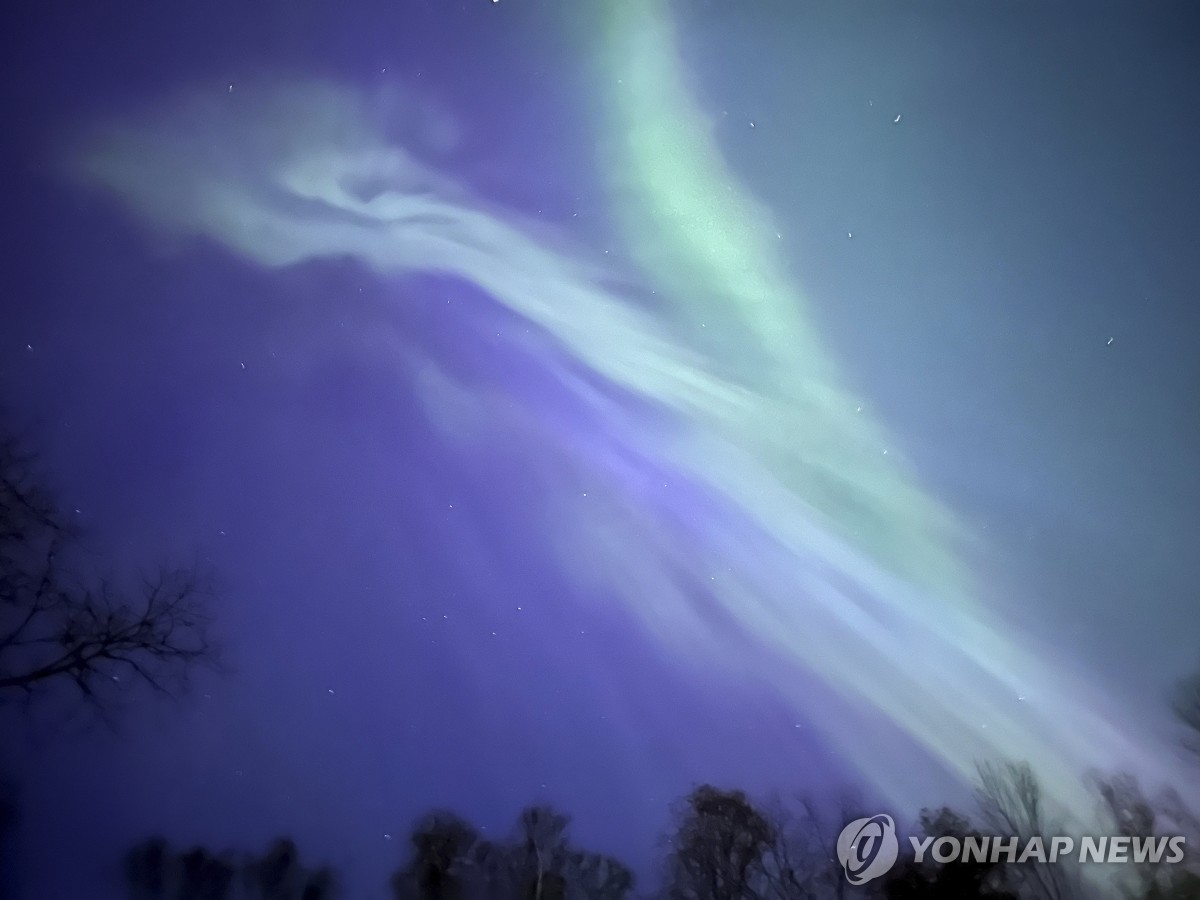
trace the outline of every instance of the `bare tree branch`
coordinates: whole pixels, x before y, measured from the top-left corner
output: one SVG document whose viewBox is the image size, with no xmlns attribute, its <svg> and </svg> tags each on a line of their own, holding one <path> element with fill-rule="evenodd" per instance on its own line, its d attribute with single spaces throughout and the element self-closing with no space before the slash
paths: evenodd
<svg viewBox="0 0 1200 900">
<path fill-rule="evenodd" d="M 978 766 L 979 783 L 975 795 L 983 820 L 995 834 L 1020 837 L 1024 842 L 1036 836 L 1045 840 L 1062 829 L 1044 805 L 1042 789 L 1032 768 L 1028 763 L 1007 761 L 1002 763 L 983 763 Z M 1022 883 L 1023 895 L 1044 900 L 1069 900 L 1079 894 L 1065 865 L 1037 866 L 1013 869 Z"/>
<path fill-rule="evenodd" d="M 67 561 L 78 548 L 78 530 L 65 524 L 55 501 L 36 474 L 36 457 L 11 436 L 0 434 L 0 701 L 15 695 L 32 696 L 37 690 L 70 683 L 86 701 L 103 707 L 115 691 L 139 682 L 167 695 L 184 681 L 194 664 L 216 661 L 207 606 L 212 592 L 212 577 L 198 567 L 161 569 L 132 590 L 123 590 L 108 580 L 89 585 L 77 583 Z"/>
</svg>

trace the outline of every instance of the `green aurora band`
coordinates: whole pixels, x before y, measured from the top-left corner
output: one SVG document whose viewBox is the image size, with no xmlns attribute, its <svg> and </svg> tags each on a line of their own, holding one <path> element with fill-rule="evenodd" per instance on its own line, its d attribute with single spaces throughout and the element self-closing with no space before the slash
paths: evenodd
<svg viewBox="0 0 1200 900">
<path fill-rule="evenodd" d="M 618 600 L 701 675 L 766 681 L 898 804 L 928 799 L 906 777 L 887 729 L 895 727 L 956 776 L 969 780 L 980 759 L 1029 759 L 1060 806 L 1081 815 L 1092 809 L 1079 776 L 1089 764 L 1167 772 L 1166 756 L 1114 724 L 1101 697 L 1062 666 L 1027 650 L 978 603 L 962 555 L 972 536 L 920 485 L 866 402 L 846 389 L 780 252 L 770 212 L 745 189 L 722 157 L 709 120 L 690 91 L 665 1 L 624 0 L 603 5 L 606 20 L 592 57 L 606 181 L 628 252 L 653 290 L 653 306 L 612 289 L 620 274 L 563 237 L 473 196 L 468 186 L 420 161 L 391 139 L 368 97 L 328 83 L 293 81 L 183 95 L 146 114 L 82 129 L 63 156 L 65 173 L 78 182 L 105 190 L 156 231 L 209 238 L 256 265 L 273 268 L 350 255 L 383 278 L 434 272 L 472 282 L 531 326 L 511 342 L 534 353 L 606 428 L 600 446 L 544 422 L 534 402 L 459 383 L 397 333 L 386 338 L 401 375 L 412 379 L 444 439 L 488 449 L 480 428 L 500 428 L 544 447 L 547 485 L 539 535 L 581 585 Z M 800 686 L 803 677 L 817 677 L 846 701 L 841 709 L 812 708 Z M 657 492 L 664 473 L 705 502 L 692 509 Z M 695 599 L 699 579 L 708 603 L 737 625 L 740 641 L 712 623 Z M 626 395 L 657 411 L 653 418 L 629 410 Z M 595 487 L 587 504 L 579 503 L 580 476 Z"/>
</svg>

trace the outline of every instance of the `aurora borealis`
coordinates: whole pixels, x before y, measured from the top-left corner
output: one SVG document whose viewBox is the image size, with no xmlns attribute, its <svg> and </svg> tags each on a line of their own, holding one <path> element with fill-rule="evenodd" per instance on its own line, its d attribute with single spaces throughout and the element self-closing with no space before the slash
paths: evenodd
<svg viewBox="0 0 1200 900">
<path fill-rule="evenodd" d="M 604 210 L 584 225 L 490 195 L 473 169 L 440 144 L 444 121 L 467 133 L 474 122 L 412 73 L 384 87 L 272 65 L 237 80 L 187 78 L 58 123 L 47 167 L 56 189 L 101 207 L 166 272 L 217 256 L 252 314 L 271 318 L 262 345 L 291 368 L 262 397 L 344 365 L 370 373 L 329 389 L 388 396 L 340 432 L 336 415 L 318 429 L 337 477 L 379 489 L 380 509 L 403 506 L 413 525 L 375 528 L 334 502 L 329 528 L 365 538 L 336 537 L 373 575 L 371 598 L 352 617 L 364 630 L 403 634 L 419 608 L 398 571 L 417 555 L 459 572 L 428 594 L 448 597 L 439 663 L 493 705 L 524 710 L 520 655 L 563 640 L 559 631 L 524 634 L 519 651 L 486 650 L 499 604 L 556 622 L 612 616 L 627 630 L 619 657 L 579 657 L 580 680 L 620 710 L 627 689 L 596 660 L 624 668 L 644 652 L 699 694 L 759 693 L 874 794 L 909 810 L 928 802 L 931 783 L 959 791 L 982 758 L 1030 760 L 1056 803 L 1080 824 L 1091 814 L 1081 780 L 1089 768 L 1129 767 L 1152 778 L 1180 781 L 1169 736 L 1149 730 L 1072 654 L 1047 651 L 1047 634 L 993 603 L 1007 574 L 977 515 L 958 509 L 922 452 L 932 442 L 895 426 L 830 328 L 828 277 L 807 272 L 800 209 L 765 194 L 722 142 L 722 121 L 684 39 L 704 18 L 667 3 L 620 0 L 567 14 L 540 13 L 576 66 L 564 80 L 575 120 L 561 126 L 592 153 L 572 163 Z M 385 691 L 392 665 L 348 635 L 344 652 L 361 679 L 321 694 Z M 291 443 L 284 415 L 249 403 L 238 420 L 261 440 L 259 465 Z M 273 497 L 316 510 L 322 489 L 305 498 L 297 478 L 243 504 L 258 531 L 271 527 Z M 491 472 L 519 472 L 519 500 L 499 500 L 507 487 L 491 487 Z M 532 572 L 563 589 L 521 602 Z M 533 160 L 524 179 L 555 178 L 556 164 Z M 370 305 L 340 295 L 353 280 L 368 285 Z M 349 747 L 312 766 L 355 766 Z M 417 722 L 430 696 L 406 713 L 400 688 L 395 714 Z M 400 650 L 410 676 L 429 648 Z M 550 727 L 533 714 L 513 713 L 533 734 Z M 338 335 L 328 342 L 311 322 L 337 319 Z M 668 769 L 676 749 L 643 751 Z M 263 313 L 253 287 L 268 284 L 273 298 Z M 315 596 L 294 608 L 300 621 L 323 602 Z M 234 621 L 259 621 L 250 598 Z M 628 744 L 642 728 L 627 706 Z M 305 280 L 335 286 L 323 298 Z M 300 653 L 280 671 L 304 671 Z M 797 170 L 821 164 L 790 155 Z M 264 759 L 277 738 L 261 733 Z M 315 530 L 296 545 L 321 546 Z M 372 760 L 388 756 L 370 737 Z M 287 689 L 267 675 L 273 697 Z M 453 705 L 478 712 L 476 698 Z"/>
</svg>

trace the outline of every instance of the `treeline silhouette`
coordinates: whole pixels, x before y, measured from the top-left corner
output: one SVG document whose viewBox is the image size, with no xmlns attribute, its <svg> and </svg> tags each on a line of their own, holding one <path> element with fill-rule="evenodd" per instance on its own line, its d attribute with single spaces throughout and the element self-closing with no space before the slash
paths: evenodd
<svg viewBox="0 0 1200 900">
<path fill-rule="evenodd" d="M 806 797 L 756 802 L 741 791 L 704 784 L 676 803 L 662 843 L 656 876 L 645 886 L 638 884 L 631 868 L 613 857 L 574 845 L 568 815 L 544 805 L 522 810 L 507 839 L 493 840 L 453 811 L 432 811 L 416 819 L 386 891 L 395 900 L 810 900 L 867 897 L 889 900 L 1091 900 L 1097 890 L 1070 861 L 1047 864 L 1003 862 L 915 862 L 902 839 L 900 858 L 890 872 L 862 886 L 851 885 L 836 855 L 837 836 L 845 823 L 871 814 L 852 793 L 825 804 Z M 338 874 L 326 866 L 306 867 L 293 841 L 280 838 L 261 856 L 196 848 L 178 852 L 159 837 L 134 847 L 126 858 L 125 871 L 129 900 L 332 900 L 345 897 Z M 1048 840 L 1060 828 L 1029 765 L 1018 762 L 980 766 L 974 817 L 946 807 L 920 811 L 911 830 L 918 837 L 1042 836 Z M 1197 822 L 1173 791 L 1149 798 L 1131 775 L 1092 776 L 1096 799 L 1116 835 L 1196 834 Z M 1176 865 L 1135 864 L 1111 869 L 1108 893 L 1133 900 L 1193 900 L 1200 897 L 1200 872 L 1187 862 Z"/>
</svg>

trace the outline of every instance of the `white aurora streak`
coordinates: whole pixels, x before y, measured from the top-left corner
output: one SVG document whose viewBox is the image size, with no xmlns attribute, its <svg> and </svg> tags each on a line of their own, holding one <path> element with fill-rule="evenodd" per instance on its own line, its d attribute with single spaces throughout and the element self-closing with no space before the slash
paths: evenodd
<svg viewBox="0 0 1200 900">
<path fill-rule="evenodd" d="M 347 255 L 387 280 L 411 273 L 443 273 L 470 282 L 533 326 L 547 366 L 606 427 L 603 447 L 538 422 L 538 408 L 524 399 L 519 428 L 597 485 L 594 501 L 581 508 L 575 484 L 546 494 L 542 535 L 576 579 L 626 605 L 658 639 L 691 663 L 730 676 L 766 679 L 894 801 L 912 804 L 892 748 L 841 709 L 812 708 L 796 685 L 803 672 L 820 678 L 853 705 L 892 723 L 961 778 L 983 758 L 1029 759 L 1058 803 L 1073 811 L 1091 810 L 1079 776 L 1090 765 L 1167 769 L 1166 756 L 1115 726 L 1101 702 L 1063 667 L 1026 650 L 976 603 L 957 549 L 970 538 L 909 473 L 887 435 L 847 390 L 805 311 L 805 302 L 778 251 L 768 210 L 746 192 L 725 163 L 687 84 L 666 15 L 656 4 L 616 4 L 596 62 L 623 75 L 621 88 L 603 100 L 612 141 L 611 194 L 631 251 L 662 302 L 654 309 L 613 292 L 597 257 L 473 196 L 471 190 L 389 142 L 375 107 L 354 91 L 323 83 L 291 83 L 174 97 L 150 114 L 88 130 L 66 155 L 71 176 L 112 193 L 140 219 L 169 233 L 204 236 L 259 266 L 273 268 Z M 449 421 L 439 404 L 477 402 L 481 415 L 517 416 L 436 372 L 422 382 L 433 421 Z M 755 652 L 713 625 L 696 604 L 697 582 Z M 713 316 L 738 336 L 725 344 L 697 327 Z M 628 409 L 628 395 L 655 413 Z M 657 490 L 665 472 L 672 489 Z"/>
</svg>

